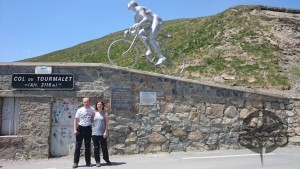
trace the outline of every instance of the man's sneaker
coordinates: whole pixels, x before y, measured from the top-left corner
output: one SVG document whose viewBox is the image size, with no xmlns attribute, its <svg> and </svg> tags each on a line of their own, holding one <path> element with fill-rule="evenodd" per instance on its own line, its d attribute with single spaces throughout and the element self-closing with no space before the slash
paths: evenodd
<svg viewBox="0 0 300 169">
<path fill-rule="evenodd" d="M 96 165 L 96 167 L 101 167 L 101 166 L 100 162 L 97 162 Z"/>
<path fill-rule="evenodd" d="M 75 162 L 73 165 L 73 168 L 77 168 L 78 166 L 77 162 L 76 164 Z"/>
<path fill-rule="evenodd" d="M 106 161 L 106 165 L 112 166 L 111 165 L 113 164 L 109 161 Z"/>
<path fill-rule="evenodd" d="M 157 63 L 155 64 L 156 66 L 161 64 L 161 62 L 162 64 L 165 59 L 166 61 L 166 58 L 164 57 L 160 57 Z"/>
<path fill-rule="evenodd" d="M 86 165 L 87 167 L 91 167 L 94 166 L 90 163 L 87 163 Z"/>
</svg>

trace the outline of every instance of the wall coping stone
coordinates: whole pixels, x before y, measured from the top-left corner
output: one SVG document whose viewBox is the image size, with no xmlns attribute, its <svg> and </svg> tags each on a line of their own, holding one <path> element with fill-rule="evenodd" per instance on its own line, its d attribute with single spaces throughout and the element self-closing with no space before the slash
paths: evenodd
<svg viewBox="0 0 300 169">
<path fill-rule="evenodd" d="M 249 93 L 269 96 L 281 98 L 300 99 L 300 95 L 298 96 L 291 96 L 284 91 L 276 90 L 276 93 L 272 90 L 268 89 L 257 89 L 259 88 L 252 89 L 240 86 L 229 86 L 212 82 L 204 81 L 199 81 L 177 77 L 167 75 L 163 75 L 158 73 L 143 71 L 135 69 L 130 68 L 126 68 L 108 64 L 98 63 L 77 63 L 71 62 L 73 63 L 63 62 L 0 62 L 0 67 L 5 66 L 43 66 L 64 67 L 92 67 L 90 68 L 97 67 L 103 67 L 103 68 L 119 70 L 138 74 L 146 75 L 163 78 L 166 78 L 180 81 L 185 82 L 193 83 L 203 85 L 220 88 L 232 90 Z M 3 96 L 12 94 L 14 90 L 2 90 L 1 92 L 0 90 L 0 95 L 4 95 Z M 40 97 L 45 97 L 45 95 L 41 95 Z M 76 91 L 72 91 L 70 92 L 74 92 Z"/>
</svg>

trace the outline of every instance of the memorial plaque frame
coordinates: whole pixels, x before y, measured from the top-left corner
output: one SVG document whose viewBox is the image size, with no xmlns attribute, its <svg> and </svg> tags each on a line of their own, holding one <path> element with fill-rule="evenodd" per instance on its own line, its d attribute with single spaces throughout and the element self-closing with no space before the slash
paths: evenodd
<svg viewBox="0 0 300 169">
<path fill-rule="evenodd" d="M 43 74 L 23 73 L 15 73 L 13 74 L 12 75 L 12 84 L 11 82 L 12 89 L 17 90 L 73 90 L 74 88 L 74 74 Z"/>
<path fill-rule="evenodd" d="M 111 102 L 111 108 L 114 110 L 122 110 L 120 109 L 128 110 L 132 110 L 133 108 L 133 90 L 130 88 L 114 88 L 112 89 Z"/>
<path fill-rule="evenodd" d="M 157 92 L 140 92 L 140 105 L 144 105 L 145 106 L 149 105 L 151 106 L 156 104 L 157 100 Z"/>
</svg>

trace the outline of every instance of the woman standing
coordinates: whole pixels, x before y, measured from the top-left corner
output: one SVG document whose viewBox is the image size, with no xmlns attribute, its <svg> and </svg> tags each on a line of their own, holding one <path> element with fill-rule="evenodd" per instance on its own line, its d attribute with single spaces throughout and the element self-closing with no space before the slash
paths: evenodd
<svg viewBox="0 0 300 169">
<path fill-rule="evenodd" d="M 107 165 L 111 165 L 111 163 L 109 159 L 107 144 L 108 126 L 108 115 L 106 111 L 105 113 L 105 107 L 104 102 L 100 101 L 98 101 L 95 106 L 95 113 L 92 130 L 92 136 L 94 147 L 94 157 L 96 162 L 96 166 L 98 167 L 102 166 L 100 164 L 100 145 L 102 150 L 103 155 L 103 159 L 106 161 Z"/>
</svg>

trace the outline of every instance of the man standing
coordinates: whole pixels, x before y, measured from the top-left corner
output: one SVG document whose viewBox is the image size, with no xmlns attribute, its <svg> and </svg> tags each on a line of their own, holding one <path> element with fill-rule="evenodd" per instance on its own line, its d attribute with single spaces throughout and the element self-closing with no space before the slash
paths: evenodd
<svg viewBox="0 0 300 169">
<path fill-rule="evenodd" d="M 159 59 L 155 65 L 159 65 L 166 59 L 163 55 L 158 43 L 156 40 L 156 38 L 159 32 L 163 22 L 161 18 L 156 14 L 146 7 L 138 5 L 135 0 L 132 0 L 132 1 L 128 3 L 128 10 L 132 10 L 136 13 L 134 18 L 135 24 L 128 30 L 133 30 L 137 31 L 139 37 L 142 42 L 146 47 L 148 51 L 144 54 L 147 56 L 151 54 L 152 53 L 150 45 L 151 44 L 155 50 L 157 55 Z M 129 33 L 125 30 L 125 34 Z"/>
<path fill-rule="evenodd" d="M 92 167 L 91 160 L 91 155 L 90 151 L 91 145 L 92 125 L 94 114 L 94 109 L 90 107 L 90 102 L 89 98 L 84 98 L 83 101 L 83 107 L 79 108 L 76 113 L 74 121 L 74 134 L 76 137 L 76 143 L 74 157 L 74 161 L 73 168 L 77 168 L 78 166 L 79 161 L 80 157 L 80 150 L 82 143 L 83 139 L 84 140 L 85 146 L 85 156 L 86 166 L 91 167 Z"/>
</svg>

